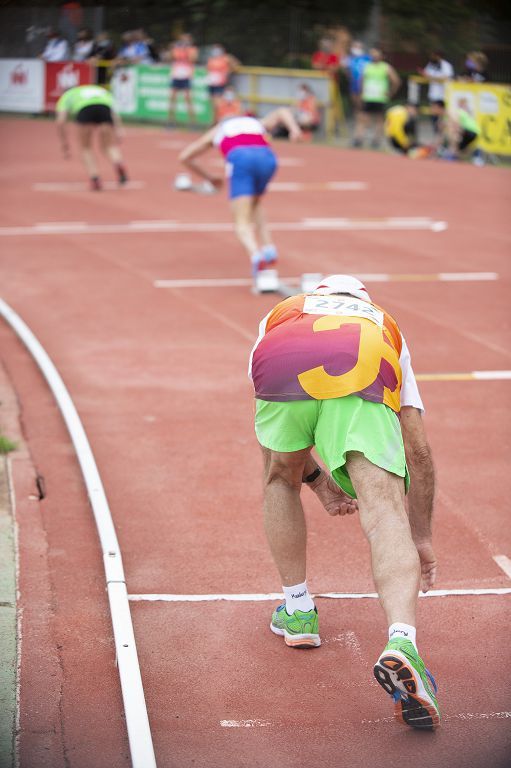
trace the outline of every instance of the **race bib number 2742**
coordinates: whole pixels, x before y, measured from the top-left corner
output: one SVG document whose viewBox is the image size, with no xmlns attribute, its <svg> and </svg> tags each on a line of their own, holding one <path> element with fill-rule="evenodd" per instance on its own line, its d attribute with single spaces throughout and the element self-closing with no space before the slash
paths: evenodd
<svg viewBox="0 0 511 768">
<path fill-rule="evenodd" d="M 312 295 L 305 298 L 303 310 L 304 314 L 342 316 L 353 317 L 359 317 L 367 319 L 382 327 L 384 317 L 383 312 L 377 309 L 369 303 L 355 298 L 331 295 L 323 296 Z"/>
</svg>

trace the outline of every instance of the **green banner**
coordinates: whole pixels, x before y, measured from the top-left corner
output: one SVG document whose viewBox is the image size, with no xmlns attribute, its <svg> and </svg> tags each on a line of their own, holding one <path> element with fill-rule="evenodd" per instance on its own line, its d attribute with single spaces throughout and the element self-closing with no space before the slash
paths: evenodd
<svg viewBox="0 0 511 768">
<path fill-rule="evenodd" d="M 169 121 L 170 85 L 170 67 L 166 65 L 138 65 L 117 70 L 112 81 L 112 91 L 118 111 L 123 117 L 152 121 L 165 122 Z M 180 124 L 197 124 L 207 126 L 213 122 L 213 111 L 206 80 L 206 68 L 196 67 L 194 74 L 191 93 L 194 116 L 188 116 L 187 105 L 182 92 L 177 91 L 173 120 Z"/>
</svg>

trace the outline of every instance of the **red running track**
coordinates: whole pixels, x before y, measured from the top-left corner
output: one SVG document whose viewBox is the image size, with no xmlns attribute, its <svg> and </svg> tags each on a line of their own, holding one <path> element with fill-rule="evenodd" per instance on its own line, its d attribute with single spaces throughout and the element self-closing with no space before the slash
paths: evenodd
<svg viewBox="0 0 511 768">
<path fill-rule="evenodd" d="M 276 299 L 251 295 L 246 288 L 155 288 L 155 279 L 245 278 L 246 263 L 231 231 L 125 231 L 134 220 L 211 225 L 230 221 L 226 198 L 175 193 L 169 184 L 177 169 L 176 152 L 187 136 L 150 129 L 129 129 L 124 147 L 131 176 L 145 186 L 96 194 L 77 188 L 41 192 L 34 184 L 73 184 L 84 180 L 80 163 L 60 161 L 53 126 L 44 122 L 3 120 L 0 129 L 9 158 L 1 171 L 8 184 L 0 226 L 2 298 L 16 310 L 39 338 L 65 380 L 87 431 L 106 490 L 121 545 L 130 595 L 272 593 L 281 589 L 265 543 L 261 521 L 260 457 L 252 429 L 252 401 L 245 365 L 260 320 Z M 314 652 L 292 651 L 268 631 L 272 602 L 131 602 L 131 606 L 156 754 L 160 766 L 324 766 L 328 768 L 387 766 L 406 759 L 435 768 L 505 768 L 510 754 L 509 594 L 421 598 L 418 643 L 439 684 L 444 724 L 435 734 L 411 732 L 391 720 L 391 703 L 372 678 L 372 666 L 386 641 L 385 621 L 376 600 L 318 600 L 323 646 Z M 283 163 L 277 181 L 306 184 L 300 192 L 271 191 L 267 201 L 270 221 L 298 225 L 276 233 L 284 276 L 310 271 L 431 275 L 441 272 L 496 272 L 499 280 L 466 282 L 400 281 L 367 283 L 375 299 L 399 319 L 419 374 L 511 369 L 509 310 L 509 176 L 503 169 L 412 162 L 396 157 L 313 146 L 277 145 Z M 98 540 L 73 450 L 53 399 L 28 355 L 6 325 L 1 324 L 3 417 L 21 433 L 23 449 L 11 457 L 19 532 L 22 624 L 19 749 L 21 766 L 98 768 L 130 765 Z M 511 554 L 511 532 L 507 521 L 510 381 L 425 381 L 421 386 L 438 475 L 435 541 L 440 564 L 438 589 L 510 588 L 510 580 L 492 558 Z M 309 581 L 313 592 L 372 592 L 368 553 L 356 519 L 331 520 L 304 490 L 309 526 Z M 354 222 L 396 217 L 424 217 L 448 223 L 446 231 L 328 230 L 298 228 L 304 218 L 340 218 Z M 43 234 L 26 228 L 48 222 L 120 225 L 113 233 Z M 358 192 L 320 189 L 323 181 L 360 181 L 368 186 Z M 33 500 L 35 473 L 45 476 L 47 498 Z"/>
</svg>

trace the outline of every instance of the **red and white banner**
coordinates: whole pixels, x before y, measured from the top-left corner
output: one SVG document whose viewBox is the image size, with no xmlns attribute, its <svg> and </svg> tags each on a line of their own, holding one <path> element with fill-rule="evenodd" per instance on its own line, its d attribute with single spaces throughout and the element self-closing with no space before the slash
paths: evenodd
<svg viewBox="0 0 511 768">
<path fill-rule="evenodd" d="M 37 59 L 0 59 L 0 110 L 5 111 L 32 113 L 41 113 L 44 109 L 45 62 Z"/>
<path fill-rule="evenodd" d="M 69 61 L 71 62 L 54 62 L 46 64 L 45 108 L 48 111 L 53 111 L 58 100 L 63 93 L 70 88 L 85 84 L 89 84 L 93 82 L 93 76 L 92 67 L 86 63 Z"/>
</svg>

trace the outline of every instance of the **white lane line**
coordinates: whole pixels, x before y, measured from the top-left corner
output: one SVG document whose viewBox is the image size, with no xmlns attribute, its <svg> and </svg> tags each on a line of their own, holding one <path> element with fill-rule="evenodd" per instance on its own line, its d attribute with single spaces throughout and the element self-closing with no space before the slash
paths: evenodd
<svg viewBox="0 0 511 768">
<path fill-rule="evenodd" d="M 85 182 L 39 182 L 32 184 L 32 190 L 38 192 L 79 192 L 90 191 L 89 185 Z M 145 188 L 146 184 L 144 181 L 129 181 L 121 186 L 116 181 L 105 181 L 101 184 L 105 190 L 131 190 Z"/>
<path fill-rule="evenodd" d="M 501 719 L 507 719 L 511 718 L 511 711 L 502 711 L 500 712 L 478 713 L 462 713 L 446 714 L 442 711 L 442 721 L 455 720 L 478 720 Z M 394 722 L 394 717 L 381 717 L 383 718 L 369 719 L 360 720 L 362 724 L 377 724 Z"/>
<path fill-rule="evenodd" d="M 432 231 L 434 221 L 430 219 L 405 218 L 360 219 L 349 219 L 305 219 L 294 222 L 275 222 L 271 224 L 273 231 L 341 231 L 345 230 L 358 231 L 370 230 L 375 231 L 397 231 L 401 230 Z M 97 224 L 79 222 L 80 228 L 77 222 L 46 222 L 34 225 L 22 226 L 0 227 L 0 237 L 19 236 L 75 234 L 110 234 L 147 232 L 146 222 L 142 219 L 123 223 Z M 168 220 L 158 222 L 151 221 L 151 229 L 155 232 L 189 232 L 193 233 L 202 232 L 208 233 L 233 231 L 233 224 L 229 222 L 180 222 Z"/>
<path fill-rule="evenodd" d="M 356 181 L 331 181 L 329 182 L 274 182 L 269 184 L 269 191 L 276 192 L 324 191 L 363 191 L 367 190 L 369 186 L 366 182 Z"/>
<path fill-rule="evenodd" d="M 283 593 L 226 594 L 131 594 L 127 597 L 133 602 L 142 601 L 155 602 L 159 601 L 166 602 L 210 602 L 221 601 L 244 602 L 254 602 L 283 600 Z M 504 595 L 511 594 L 511 588 L 484 588 L 480 589 L 462 589 L 432 590 L 427 593 L 419 593 L 420 598 L 437 597 L 494 595 Z M 335 599 L 378 599 L 378 595 L 374 593 L 345 593 L 332 592 L 328 593 L 317 593 L 312 597 Z"/>
<path fill-rule="evenodd" d="M 471 381 L 484 380 L 488 381 L 505 380 L 511 379 L 511 371 L 507 370 L 499 370 L 495 371 L 479 371 L 460 373 L 455 372 L 422 374 L 416 374 L 417 381 L 425 382 L 438 381 Z"/>
<path fill-rule="evenodd" d="M 511 579 L 511 559 L 505 555 L 498 555 L 493 557 L 494 560 L 499 567 L 503 570 L 507 577 Z"/>
<path fill-rule="evenodd" d="M 357 274 L 357 277 L 365 282 L 430 282 L 457 281 L 461 282 L 470 281 L 494 281 L 499 279 L 498 273 L 490 272 L 483 272 L 479 273 L 450 273 L 427 274 L 389 274 L 379 273 Z M 248 278 L 194 278 L 190 279 L 156 279 L 152 284 L 157 288 L 219 288 L 252 286 L 252 280 Z M 299 287 L 302 277 L 281 277 L 283 283 Z M 157 223 L 146 223 L 147 228 L 156 228 Z"/>
<path fill-rule="evenodd" d="M 220 720 L 220 727 L 235 728 L 263 727 L 271 726 L 272 725 L 271 721 L 258 719 L 248 719 L 244 720 Z"/>
<path fill-rule="evenodd" d="M 120 682 L 131 758 L 132 768 L 156 768 L 156 764 L 137 652 L 120 548 L 104 489 L 92 451 L 77 410 L 61 377 L 45 350 L 29 328 L 10 306 L 0 299 L 0 314 L 24 344 L 43 375 L 56 401 L 69 433 L 83 475 L 95 521 L 102 552 Z M 79 569 L 77 564 L 71 558 L 71 565 Z"/>
</svg>

